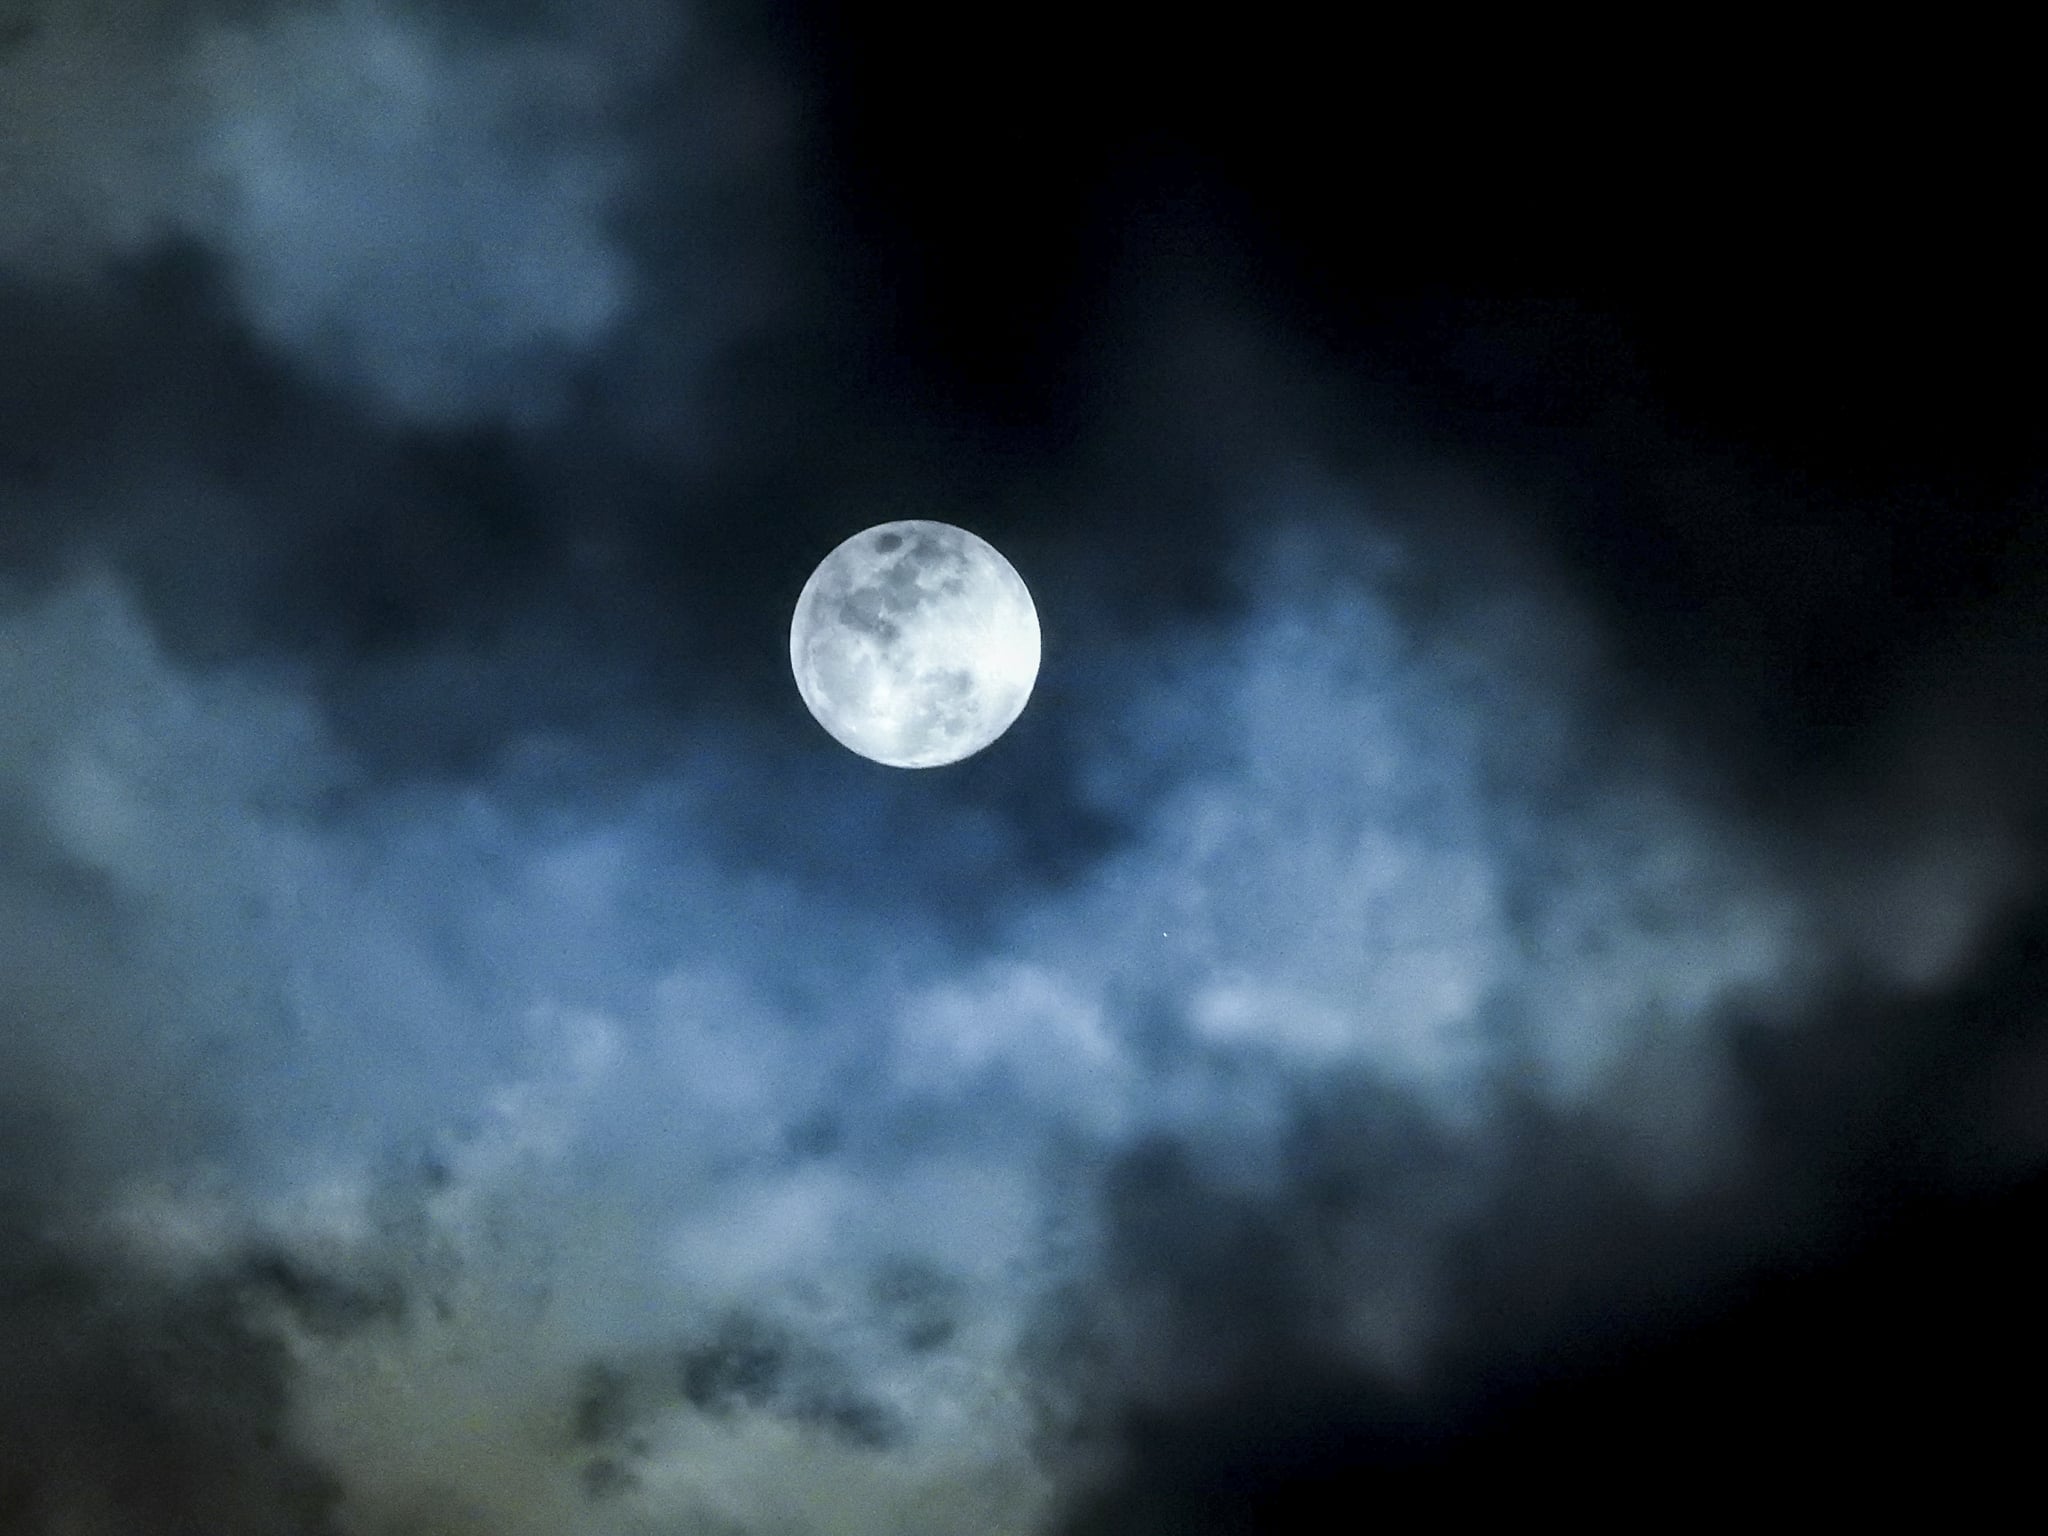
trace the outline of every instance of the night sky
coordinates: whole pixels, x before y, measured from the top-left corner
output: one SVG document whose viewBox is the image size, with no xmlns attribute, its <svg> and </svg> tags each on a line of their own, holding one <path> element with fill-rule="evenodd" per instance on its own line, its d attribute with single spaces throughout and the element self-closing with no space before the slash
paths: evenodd
<svg viewBox="0 0 2048 1536">
<path fill-rule="evenodd" d="M 2038 1482 L 2048 1179 L 2048 339 L 2036 145 L 2011 38 L 1755 33 L 1720 15 L 1629 32 L 1264 6 L 1239 14 L 571 0 L 0 0 L 0 1531 L 95 1536 L 1188 1536 L 1364 1528 L 1376 1518 L 1545 1517 L 1608 1527 L 1970 1510 Z M 894 771 L 846 752 L 807 715 L 789 674 L 789 613 L 815 564 L 847 535 L 897 517 L 952 521 L 992 541 L 1032 588 L 1045 640 L 1033 702 L 995 745 L 953 767 Z"/>
</svg>

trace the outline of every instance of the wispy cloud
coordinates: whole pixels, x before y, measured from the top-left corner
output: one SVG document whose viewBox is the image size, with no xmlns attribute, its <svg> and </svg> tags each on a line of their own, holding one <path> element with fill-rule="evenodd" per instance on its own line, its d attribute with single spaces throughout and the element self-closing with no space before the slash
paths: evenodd
<svg viewBox="0 0 2048 1536">
<path fill-rule="evenodd" d="M 615 346 L 637 356 L 628 325 L 660 330 L 666 350 L 696 365 L 759 309 L 758 296 L 703 270 L 677 274 L 672 239 L 642 260 L 630 233 L 648 205 L 670 210 L 691 195 L 718 198 L 769 109 L 760 92 L 700 92 L 720 107 L 691 116 L 695 164 L 676 165 L 674 126 L 658 106 L 669 75 L 698 71 L 707 48 L 673 7 L 628 0 L 598 8 L 534 8 L 517 18 L 357 0 L 225 15 L 203 6 L 162 1 L 144 7 L 67 5 L 38 18 L 0 59 L 0 131 L 11 147 L 0 178 L 12 213 L 0 243 L 0 267 L 36 279 L 89 285 L 181 242 L 213 257 L 251 334 L 320 388 L 341 391 L 382 415 L 433 429 L 557 420 L 589 364 Z M 650 185 L 645 141 L 651 124 L 667 135 L 661 185 Z"/>
</svg>

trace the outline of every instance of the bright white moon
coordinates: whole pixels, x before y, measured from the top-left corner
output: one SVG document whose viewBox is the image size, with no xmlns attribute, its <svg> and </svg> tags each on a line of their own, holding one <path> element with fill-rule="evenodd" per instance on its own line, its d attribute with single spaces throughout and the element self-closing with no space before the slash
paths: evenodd
<svg viewBox="0 0 2048 1536">
<path fill-rule="evenodd" d="M 811 575 L 797 602 L 790 637 L 791 662 L 799 693 L 820 724 L 845 747 L 878 762 L 897 767 L 933 767 L 958 761 L 991 744 L 1019 717 L 1032 690 L 1040 663 L 1040 631 L 1034 605 L 1021 577 L 1003 556 L 978 536 L 943 522 L 906 519 L 869 528 L 838 545 Z"/>
</svg>

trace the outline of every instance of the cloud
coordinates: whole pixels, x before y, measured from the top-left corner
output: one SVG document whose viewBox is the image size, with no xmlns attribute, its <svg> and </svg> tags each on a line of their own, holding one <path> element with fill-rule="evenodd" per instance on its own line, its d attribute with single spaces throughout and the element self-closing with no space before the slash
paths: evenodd
<svg viewBox="0 0 2048 1536">
<path fill-rule="evenodd" d="M 0 239 L 0 266 L 40 282 L 80 285 L 132 270 L 173 243 L 193 244 L 216 258 L 239 317 L 262 343 L 322 387 L 358 397 L 384 418 L 435 428 L 556 421 L 593 361 L 650 326 L 696 367 L 737 327 L 742 294 L 705 261 L 679 274 L 665 255 L 646 267 L 628 233 L 643 203 L 674 204 L 674 191 L 644 184 L 642 134 L 674 127 L 655 107 L 664 73 L 694 73 L 704 46 L 684 39 L 673 8 L 629 0 L 593 9 L 531 11 L 514 21 L 377 0 L 342 0 L 225 15 L 197 3 L 107 7 L 88 1 L 41 14 L 0 59 L 0 132 L 11 146 L 0 180 L 13 213 Z M 671 172 L 696 195 L 737 173 L 761 98 L 704 89 L 694 123 L 698 164 Z"/>
<path fill-rule="evenodd" d="M 163 61 L 178 56 L 188 34 L 177 0 L 147 0 L 131 6 L 115 0 L 82 0 L 64 6 L 9 7 L 7 42 L 0 45 L 0 138 L 11 150 L 0 162 L 0 191 L 10 211 L 0 235 L 0 267 L 76 281 L 96 274 L 107 260 L 130 255 L 168 233 L 175 223 L 177 176 L 191 109 L 179 78 Z"/>
<path fill-rule="evenodd" d="M 652 3 L 456 13 L 393 2 L 226 8 L 80 0 L 0 28 L 0 265 L 62 391 L 23 371 L 4 519 L 39 575 L 0 592 L 0 1519 L 38 1528 L 466 1532 L 1042 1533 L 1118 1457 L 1125 1410 L 1212 1401 L 1310 1357 L 1340 1381 L 1431 1385 L 1487 1330 L 1557 1320 L 1606 1249 L 1516 1267 L 1605 1217 L 1742 1189 L 1758 1114 L 1742 1051 L 1802 1033 L 1832 1053 L 1872 1009 L 1938 1002 L 2039 879 L 2011 809 L 2039 763 L 2008 738 L 2011 687 L 1987 686 L 1960 723 L 1946 702 L 1981 658 L 1955 655 L 1822 816 L 1770 825 L 1719 790 L 1720 763 L 1623 673 L 1553 571 L 1489 543 L 1495 500 L 1464 485 L 1280 470 L 1246 445 L 1295 438 L 1307 395 L 1237 330 L 1177 311 L 1104 434 L 1125 493 L 1196 517 L 1193 533 L 1119 514 L 1065 545 L 1045 534 L 1049 669 L 1020 731 L 958 775 L 881 775 L 741 709 L 683 664 L 664 710 L 619 615 L 716 603 L 732 548 L 661 542 L 683 488 L 615 448 L 694 437 L 683 378 L 772 307 L 781 273 L 750 259 L 773 220 L 724 196 L 775 136 L 773 95 Z M 2041 1158 L 2041 1053 L 2024 1021 L 1955 1078 L 1960 1156 L 2007 1171 Z M 781 403 L 762 414 L 775 495 L 871 434 Z M 423 449 L 411 430 L 549 424 L 593 401 L 619 419 L 473 456 Z M 224 340 L 211 293 L 164 305 L 138 274 L 182 244 L 242 330 Z M 542 565 L 609 540 L 610 576 L 586 586 Z M 766 368 L 727 410 L 817 387 Z M 681 594 L 645 572 L 686 554 L 709 573 Z M 745 495 L 704 512 L 759 540 Z M 1127 562 L 1144 559 L 1167 596 L 1130 597 Z M 48 481 L 12 473 L 23 448 L 61 460 Z"/>
<path fill-rule="evenodd" d="M 607 224 L 628 176 L 629 156 L 605 120 L 612 93 L 622 88 L 604 59 L 576 47 L 472 38 L 380 5 L 348 5 L 322 11 L 287 10 L 253 25 L 210 31 L 197 42 L 192 62 L 203 119 L 197 163 L 215 193 L 186 214 L 192 228 L 227 259 L 251 324 L 276 345 L 338 381 L 366 388 L 400 416 L 433 424 L 547 413 L 568 372 L 632 312 L 633 268 Z"/>
<path fill-rule="evenodd" d="M 1060 772 L 1073 796 L 1121 829 L 1090 863 L 1058 878 L 991 882 L 974 925 L 951 908 L 960 865 L 1006 858 L 1015 838 L 941 781 L 786 755 L 706 718 L 675 725 L 658 765 L 550 733 L 521 738 L 466 777 L 396 778 L 353 755 L 292 667 L 177 662 L 111 573 L 10 595 L 0 614 L 0 832 L 10 1008 L 0 1083 L 57 1134 L 6 1165 L 62 1263 L 175 1308 L 215 1297 L 205 1336 L 263 1352 L 267 1398 L 201 1382 L 161 1411 L 202 1423 L 220 1399 L 267 1420 L 349 1530 L 609 1531 L 665 1522 L 722 1531 L 1044 1531 L 1107 1445 L 1099 1430 L 1124 1400 L 1185 1401 L 1304 1341 L 1360 1373 L 1424 1378 L 1463 1323 L 1443 1267 L 1512 1182 L 1530 1116 L 1566 1124 L 1653 1201 L 1732 1175 L 1744 1137 L 1728 1042 L 1735 1024 L 1788 1028 L 1866 961 L 1872 919 L 1696 787 L 1651 707 L 1613 688 L 1597 637 L 1535 570 L 1466 585 L 1454 552 L 1372 531 L 1373 492 L 1303 474 L 1249 515 L 1232 604 L 1109 647 Z M 1938 945 L 1881 985 L 1937 987 L 2009 888 L 1965 882 L 1917 887 Z M 527 650 L 449 647 L 471 689 L 515 698 L 532 685 Z M 1916 862 L 1852 847 L 1842 864 L 1911 886 Z"/>
</svg>

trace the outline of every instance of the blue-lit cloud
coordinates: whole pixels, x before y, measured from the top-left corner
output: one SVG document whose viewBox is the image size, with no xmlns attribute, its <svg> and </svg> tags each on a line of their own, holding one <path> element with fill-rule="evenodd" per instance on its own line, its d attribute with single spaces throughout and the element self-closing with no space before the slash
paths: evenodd
<svg viewBox="0 0 2048 1536">
<path fill-rule="evenodd" d="M 386 6 L 350 5 L 323 11 L 294 10 L 200 38 L 194 62 L 202 111 L 199 171 L 213 182 L 194 224 L 229 263 L 253 326 L 271 342 L 340 382 L 362 388 L 403 416 L 434 423 L 548 414 L 564 372 L 601 345 L 634 307 L 633 266 L 608 227 L 631 170 L 629 152 L 606 123 L 605 108 L 627 85 L 614 61 L 561 46 L 469 40 Z"/>
<path fill-rule="evenodd" d="M 299 1281 L 238 1291 L 243 1325 L 282 1346 L 285 1444 L 333 1479 L 349 1521 L 370 1529 L 627 1532 L 659 1519 L 730 1531 L 1036 1532 L 1089 1456 L 1044 1433 L 1126 1395 L 1171 1397 L 1232 1371 L 1259 1337 L 1190 1329 L 1176 1295 L 1133 1272 L 1118 1172 L 1148 1148 L 1175 1147 L 1199 1187 L 1298 1224 L 1297 1321 L 1363 1370 L 1423 1373 L 1453 1318 L 1435 1278 L 1445 1244 L 1475 1222 L 1512 1151 L 1511 1111 L 1535 1102 L 1584 1118 L 1649 1192 L 1698 1186 L 1740 1160 L 1740 1099 L 1726 1087 L 1725 1025 L 1791 1026 L 1819 989 L 1847 974 L 1897 990 L 1946 976 L 1999 906 L 2005 874 L 1955 880 L 1954 845 L 1857 856 L 1934 937 L 1886 977 L 1871 918 L 1684 788 L 1652 715 L 1619 707 L 1593 631 L 1533 573 L 1463 586 L 1455 555 L 1372 536 L 1365 492 L 1312 480 L 1272 499 L 1242 554 L 1232 615 L 1176 622 L 1096 655 L 1058 773 L 1126 830 L 1071 879 L 1005 882 L 981 924 L 964 929 L 940 896 L 960 861 L 1002 854 L 987 817 L 916 776 L 874 777 L 821 741 L 807 758 L 707 722 L 676 727 L 669 767 L 649 773 L 590 741 L 515 737 L 490 770 L 460 782 L 383 780 L 350 755 L 302 676 L 280 665 L 196 671 L 172 661 L 113 575 L 10 596 L 0 622 L 3 955 L 17 1019 L 0 1059 L 10 1098 L 55 1119 L 49 1176 L 76 1190 L 61 1240 L 175 1295 L 281 1264 Z M 1335 1214 L 1298 1205 L 1304 1114 L 1336 1118 L 1358 1199 Z M 519 695 L 533 659 L 467 651 L 467 686 Z M 1085 1372 L 1042 1341 L 1081 1316 L 1095 1348 Z M 904 876 L 878 904 L 854 861 L 889 860 Z M 739 783 L 759 842 L 735 847 L 727 821 Z M 802 856 L 821 837 L 846 861 Z"/>
<path fill-rule="evenodd" d="M 713 242 L 664 237 L 655 253 L 636 250 L 631 231 L 655 208 L 688 222 L 690 197 L 722 198 L 778 109 L 735 63 L 698 91 L 682 165 L 661 92 L 708 72 L 715 45 L 685 24 L 687 12 L 649 0 L 580 7 L 531 7 L 515 17 L 361 0 L 221 13 L 193 4 L 54 7 L 0 57 L 0 134 L 11 146 L 0 176 L 11 214 L 0 240 L 0 271 L 76 287 L 184 242 L 214 260 L 249 333 L 312 382 L 398 421 L 437 429 L 555 422 L 594 362 L 614 350 L 633 358 L 653 343 L 672 373 L 693 371 L 773 305 L 757 278 L 736 276 L 700 254 Z M 675 411 L 687 385 L 642 361 L 631 365 L 645 398 L 613 403 L 628 412 Z M 652 180 L 644 139 L 662 133 L 667 161 Z"/>
</svg>

